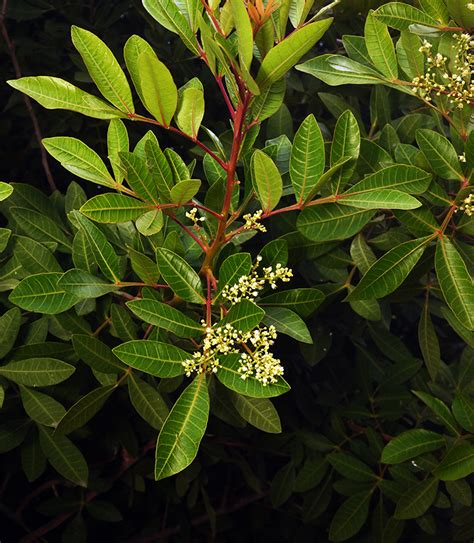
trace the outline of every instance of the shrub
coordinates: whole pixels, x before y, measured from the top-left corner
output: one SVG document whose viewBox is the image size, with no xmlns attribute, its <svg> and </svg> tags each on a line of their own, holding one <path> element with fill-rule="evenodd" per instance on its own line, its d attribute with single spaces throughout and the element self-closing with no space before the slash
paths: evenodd
<svg viewBox="0 0 474 543">
<path fill-rule="evenodd" d="M 189 521 L 190 541 L 205 540 L 206 523 L 219 540 L 234 541 L 256 532 L 278 542 L 298 534 L 305 540 L 328 531 L 328 540 L 410 541 L 415 526 L 430 538 L 465 540 L 473 537 L 470 476 L 474 471 L 473 374 L 472 199 L 471 177 L 474 160 L 472 67 L 471 12 L 464 2 L 419 2 L 421 9 L 394 1 L 367 13 L 364 36 L 343 36 L 345 54 L 323 54 L 304 61 L 333 23 L 327 15 L 338 2 L 316 12 L 273 3 L 178 4 L 144 0 L 145 9 L 208 67 L 222 96 L 221 118 L 226 114 L 226 129 L 217 134 L 204 125 L 208 88 L 195 76 L 178 89 L 170 71 L 146 40 L 134 34 L 126 41 L 123 57 L 133 88 L 117 58 L 99 37 L 85 29 L 72 27 L 72 40 L 102 98 L 53 76 L 34 76 L 8 82 L 48 109 L 65 109 L 107 122 L 107 165 L 98 153 L 77 137 L 49 137 L 42 141 L 48 153 L 73 175 L 107 189 L 89 199 L 78 182 L 49 198 L 26 184 L 1 184 L 1 211 L 9 222 L 1 231 L 3 258 L 0 286 L 8 295 L 2 317 L 0 384 L 5 422 L 0 428 L 0 449 L 29 482 L 45 479 L 40 489 L 58 486 L 57 497 L 40 502 L 38 512 L 55 518 L 22 539 L 30 542 L 67 522 L 62 540 L 86 539 L 98 520 L 119 523 L 113 537 L 144 541 L 174 536 L 183 541 L 185 529 L 160 527 L 170 506 L 172 522 L 181 523 L 180 501 L 197 514 Z M 318 94 L 336 121 L 322 126 L 310 113 L 290 138 L 286 133 L 285 78 L 294 66 L 308 87 L 312 76 L 329 86 L 364 85 L 359 104 L 332 92 Z M 159 144 L 163 133 L 179 135 L 192 145 L 187 154 Z M 153 127 L 130 149 L 127 122 Z M 262 528 L 285 505 L 285 526 Z M 269 501 L 274 511 L 247 512 L 250 502 Z M 225 515 L 234 511 L 247 522 L 226 526 Z M 145 507 L 148 521 L 143 530 L 138 518 Z M 58 474 L 51 482 L 46 463 Z M 155 449 L 154 466 L 146 454 Z"/>
</svg>

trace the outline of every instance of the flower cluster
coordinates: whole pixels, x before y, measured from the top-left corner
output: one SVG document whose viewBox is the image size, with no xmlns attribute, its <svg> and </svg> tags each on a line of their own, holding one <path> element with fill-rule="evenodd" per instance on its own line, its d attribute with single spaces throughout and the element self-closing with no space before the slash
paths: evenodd
<svg viewBox="0 0 474 543">
<path fill-rule="evenodd" d="M 243 216 L 245 223 L 243 226 L 243 230 L 259 230 L 262 232 L 266 232 L 267 230 L 265 226 L 259 222 L 261 219 L 263 214 L 263 210 L 259 210 L 252 214 L 247 214 Z"/>
<path fill-rule="evenodd" d="M 462 211 L 464 211 L 465 214 L 470 217 L 474 214 L 474 193 L 470 193 L 468 197 L 463 200 L 463 204 L 458 208 Z"/>
<path fill-rule="evenodd" d="M 284 371 L 279 359 L 275 359 L 270 349 L 277 337 L 275 326 L 265 327 L 259 327 L 249 332 L 243 332 L 234 328 L 230 323 L 223 326 L 207 327 L 201 350 L 194 353 L 191 359 L 185 359 L 182 363 L 185 369 L 185 374 L 189 377 L 193 372 L 198 374 L 206 372 L 216 373 L 221 366 L 219 356 L 234 353 L 240 354 L 240 366 L 238 370 L 243 380 L 253 376 L 265 386 L 277 382 L 277 378 L 282 375 Z"/>
<path fill-rule="evenodd" d="M 232 285 L 227 285 L 222 291 L 222 296 L 234 304 L 239 302 L 243 299 L 253 299 L 257 297 L 264 288 L 268 285 L 273 289 L 277 289 L 277 281 L 289 282 L 293 275 L 292 270 L 279 264 L 281 263 L 276 264 L 275 269 L 271 266 L 262 268 L 263 275 L 259 276 L 258 269 L 259 265 L 262 260 L 262 256 L 257 256 L 256 262 L 253 266 L 250 273 L 239 278 L 238 282 Z"/>
<path fill-rule="evenodd" d="M 474 11 L 474 3 L 468 3 L 467 6 L 468 9 L 472 11 Z"/>
<path fill-rule="evenodd" d="M 189 219 L 195 224 L 193 225 L 199 227 L 198 222 L 202 222 L 206 221 L 204 217 L 197 217 L 198 209 L 194 207 L 190 210 L 190 211 L 185 213 L 185 216 Z"/>
<path fill-rule="evenodd" d="M 425 74 L 415 78 L 411 81 L 418 95 L 427 101 L 432 101 L 434 96 L 446 95 L 450 103 L 462 109 L 466 103 L 470 105 L 474 98 L 474 85 L 471 80 L 474 66 L 474 56 L 472 52 L 474 44 L 469 34 L 454 34 L 455 44 L 454 48 L 455 52 L 451 67 L 451 60 L 439 53 L 433 54 L 432 49 L 433 45 L 425 39 L 419 51 L 426 55 L 427 67 Z"/>
</svg>

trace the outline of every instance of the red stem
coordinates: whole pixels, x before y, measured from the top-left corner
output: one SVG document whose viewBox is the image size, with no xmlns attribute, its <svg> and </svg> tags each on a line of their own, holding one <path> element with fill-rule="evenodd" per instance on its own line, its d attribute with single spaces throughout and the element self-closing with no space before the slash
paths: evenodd
<svg viewBox="0 0 474 543">
<path fill-rule="evenodd" d="M 233 120 L 235 119 L 236 112 L 234 109 L 233 105 L 225 88 L 221 76 L 217 76 L 216 81 L 220 89 L 227 106 L 230 114 Z"/>
</svg>

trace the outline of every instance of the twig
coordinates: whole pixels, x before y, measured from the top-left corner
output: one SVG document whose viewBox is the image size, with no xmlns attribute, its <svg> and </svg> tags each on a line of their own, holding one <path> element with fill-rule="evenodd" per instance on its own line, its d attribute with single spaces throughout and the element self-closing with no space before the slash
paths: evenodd
<svg viewBox="0 0 474 543">
<path fill-rule="evenodd" d="M 31 101 L 29 97 L 23 94 L 23 99 L 28 112 L 34 129 L 35 135 L 40 147 L 42 165 L 51 191 L 55 191 L 57 188 L 52 174 L 49 165 L 47 152 L 46 151 L 42 144 L 42 135 L 38 119 L 36 115 Z M 14 44 L 10 37 L 5 21 L 8 7 L 8 0 L 3 0 L 2 9 L 0 13 L 0 31 L 6 44 L 14 70 L 16 78 L 21 78 L 22 74 L 16 53 Z"/>
</svg>

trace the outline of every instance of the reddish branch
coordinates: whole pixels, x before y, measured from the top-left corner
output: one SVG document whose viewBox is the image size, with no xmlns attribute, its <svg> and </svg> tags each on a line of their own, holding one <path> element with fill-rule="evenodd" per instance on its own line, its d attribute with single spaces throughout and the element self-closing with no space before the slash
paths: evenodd
<svg viewBox="0 0 474 543">
<path fill-rule="evenodd" d="M 30 99 L 27 95 L 23 95 L 23 99 L 31 120 L 36 138 L 40 147 L 42 166 L 51 191 L 55 191 L 57 187 L 50 169 L 48 160 L 48 156 L 46 151 L 42 144 L 42 134 L 40 128 L 39 122 Z M 0 13 L 0 31 L 7 47 L 16 78 L 22 78 L 22 72 L 17 58 L 15 46 L 9 35 L 9 33 L 5 22 L 8 5 L 8 0 L 3 0 L 2 9 Z"/>
</svg>

